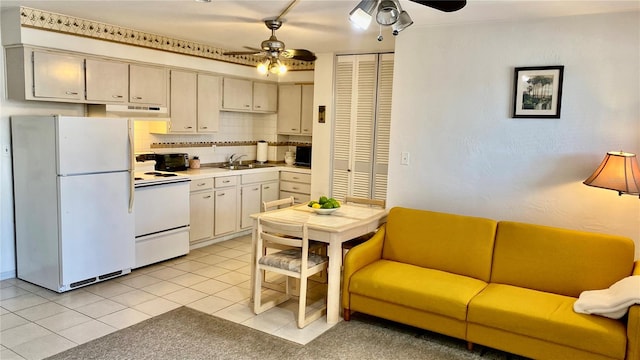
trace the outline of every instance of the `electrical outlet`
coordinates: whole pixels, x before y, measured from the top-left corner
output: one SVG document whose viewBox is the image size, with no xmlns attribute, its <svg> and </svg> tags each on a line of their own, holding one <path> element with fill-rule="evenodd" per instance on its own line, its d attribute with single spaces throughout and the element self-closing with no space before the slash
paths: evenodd
<svg viewBox="0 0 640 360">
<path fill-rule="evenodd" d="M 402 152 L 401 155 L 401 165 L 409 165 L 410 160 L 410 156 L 409 152 Z"/>
<path fill-rule="evenodd" d="M 2 147 L 2 153 L 3 155 L 9 157 L 11 153 L 10 152 L 10 146 L 7 144 L 3 144 Z"/>
</svg>

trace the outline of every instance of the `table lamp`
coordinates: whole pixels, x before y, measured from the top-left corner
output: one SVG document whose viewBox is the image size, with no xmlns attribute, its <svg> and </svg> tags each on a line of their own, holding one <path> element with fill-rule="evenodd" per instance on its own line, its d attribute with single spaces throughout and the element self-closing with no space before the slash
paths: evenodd
<svg viewBox="0 0 640 360">
<path fill-rule="evenodd" d="M 621 152 L 608 152 L 602 162 L 592 175 L 583 182 L 586 185 L 617 191 L 620 197 L 623 194 L 636 195 L 640 197 L 640 168 L 635 154 L 619 151 Z"/>
</svg>

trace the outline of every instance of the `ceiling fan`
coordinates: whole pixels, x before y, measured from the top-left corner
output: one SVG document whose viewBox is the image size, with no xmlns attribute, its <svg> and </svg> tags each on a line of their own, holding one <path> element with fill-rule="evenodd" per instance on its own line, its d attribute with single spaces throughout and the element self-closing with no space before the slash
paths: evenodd
<svg viewBox="0 0 640 360">
<path fill-rule="evenodd" d="M 305 49 L 286 49 L 284 42 L 278 40 L 274 32 L 279 29 L 283 23 L 282 18 L 296 5 L 299 0 L 293 0 L 281 14 L 274 19 L 269 19 L 264 21 L 266 27 L 271 30 L 271 36 L 266 40 L 262 41 L 260 49 L 246 46 L 244 47 L 251 51 L 237 51 L 225 52 L 224 55 L 264 55 L 264 59 L 258 65 L 258 72 L 265 74 L 272 73 L 277 74 L 281 74 L 287 71 L 286 67 L 280 60 L 280 56 L 286 59 L 291 59 L 311 62 L 317 60 L 314 53 Z"/>
</svg>

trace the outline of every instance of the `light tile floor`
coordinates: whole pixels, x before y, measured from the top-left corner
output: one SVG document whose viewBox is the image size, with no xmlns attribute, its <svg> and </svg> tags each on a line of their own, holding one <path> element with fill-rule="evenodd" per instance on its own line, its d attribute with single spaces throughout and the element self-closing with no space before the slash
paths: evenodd
<svg viewBox="0 0 640 360">
<path fill-rule="evenodd" d="M 182 306 L 188 307 L 302 344 L 306 344 L 330 328 L 324 317 L 301 329 L 297 328 L 295 320 L 297 302 L 290 301 L 256 316 L 249 307 L 250 283 L 251 236 L 243 236 L 237 238 L 191 251 L 188 255 L 135 270 L 125 276 L 60 294 L 17 279 L 8 279 L 0 282 L 0 359 L 41 359 L 55 354 Z M 324 285 L 310 283 L 310 297 L 317 299 L 323 296 Z M 263 296 L 269 297 L 276 293 L 266 289 Z M 269 278 L 276 282 L 281 279 Z"/>
</svg>

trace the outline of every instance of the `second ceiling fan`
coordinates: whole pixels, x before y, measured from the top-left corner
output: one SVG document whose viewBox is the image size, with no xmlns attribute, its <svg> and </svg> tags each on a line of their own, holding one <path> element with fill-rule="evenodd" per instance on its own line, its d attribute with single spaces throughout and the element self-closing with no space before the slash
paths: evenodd
<svg viewBox="0 0 640 360">
<path fill-rule="evenodd" d="M 311 62 L 317 60 L 314 53 L 305 49 L 286 49 L 284 42 L 278 40 L 274 33 L 283 25 L 281 18 L 293 8 L 299 0 L 293 0 L 282 13 L 275 18 L 264 21 L 266 27 L 271 30 L 271 36 L 267 39 L 262 41 L 260 49 L 246 46 L 244 47 L 251 51 L 237 51 L 225 52 L 224 55 L 264 55 L 264 59 L 258 64 L 258 71 L 264 74 L 272 73 L 277 74 L 281 74 L 287 71 L 286 67 L 280 60 L 280 56 L 286 59 L 291 59 Z"/>
</svg>

